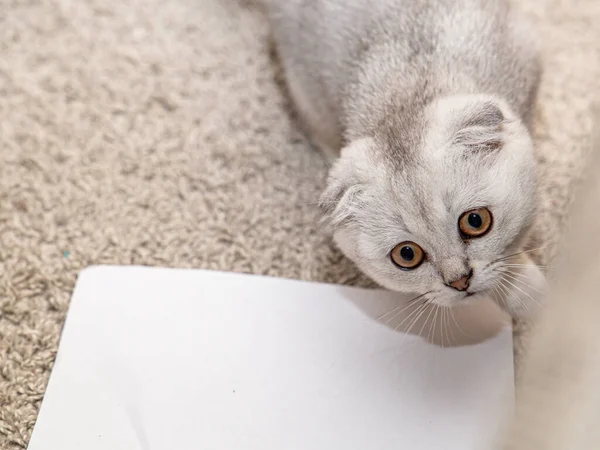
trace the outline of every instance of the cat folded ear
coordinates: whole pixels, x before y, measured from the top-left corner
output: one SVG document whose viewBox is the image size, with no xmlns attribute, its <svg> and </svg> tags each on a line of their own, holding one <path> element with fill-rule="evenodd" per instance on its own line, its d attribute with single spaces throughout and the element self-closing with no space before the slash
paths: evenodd
<svg viewBox="0 0 600 450">
<path fill-rule="evenodd" d="M 335 227 L 346 224 L 354 218 L 355 206 L 359 201 L 362 190 L 362 186 L 354 182 L 348 177 L 341 179 L 332 179 L 320 199 L 319 206 L 322 213 L 322 222 L 330 226 Z"/>
<path fill-rule="evenodd" d="M 366 138 L 353 142 L 343 149 L 339 158 L 335 163 L 330 172 L 325 190 L 320 198 L 319 207 L 322 213 L 322 221 L 332 227 L 340 226 L 353 220 L 356 214 L 360 209 L 362 193 L 363 193 L 368 173 L 367 160 L 372 139 Z"/>
<path fill-rule="evenodd" d="M 479 150 L 493 150 L 501 148 L 503 144 L 503 125 L 505 121 L 505 117 L 499 106 L 491 100 L 487 101 L 477 101 L 466 106 L 461 112 L 456 123 L 455 129 L 458 130 L 453 134 L 452 143 Z"/>
</svg>

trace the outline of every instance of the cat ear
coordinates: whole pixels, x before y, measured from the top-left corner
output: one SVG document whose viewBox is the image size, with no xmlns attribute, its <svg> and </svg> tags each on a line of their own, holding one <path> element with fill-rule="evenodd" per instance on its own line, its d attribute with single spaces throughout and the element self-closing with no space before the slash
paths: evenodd
<svg viewBox="0 0 600 450">
<path fill-rule="evenodd" d="M 348 176 L 343 179 L 335 179 L 331 180 L 327 188 L 322 195 L 319 202 L 319 206 L 322 213 L 322 221 L 326 224 L 333 227 L 340 226 L 349 222 L 354 218 L 354 213 L 356 210 L 356 205 L 360 203 L 360 195 L 362 192 L 362 186 L 354 181 Z"/>
<path fill-rule="evenodd" d="M 323 222 L 331 226 L 339 226 L 352 220 L 360 207 L 362 194 L 365 186 L 368 167 L 367 162 L 372 141 L 369 137 L 352 142 L 343 149 L 339 158 L 333 166 L 328 177 L 327 186 L 320 198 L 319 207 L 322 213 Z"/>
<path fill-rule="evenodd" d="M 456 144 L 479 150 L 493 150 L 501 148 L 503 144 L 503 125 L 505 121 L 505 117 L 499 106 L 492 101 L 481 101 L 468 105 L 461 113 L 455 129 L 457 130 L 454 134 L 451 144 Z"/>
</svg>

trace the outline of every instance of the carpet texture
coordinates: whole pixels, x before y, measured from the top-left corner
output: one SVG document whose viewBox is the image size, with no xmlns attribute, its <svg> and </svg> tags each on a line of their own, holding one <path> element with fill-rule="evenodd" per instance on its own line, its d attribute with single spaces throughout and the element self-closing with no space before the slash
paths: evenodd
<svg viewBox="0 0 600 450">
<path fill-rule="evenodd" d="M 319 154 L 309 147 L 289 115 L 288 101 L 275 80 L 279 77 L 267 42 L 268 28 L 260 14 L 231 0 L 0 0 L 0 450 L 26 448 L 56 351 L 71 292 L 79 269 L 91 264 L 136 264 L 217 269 L 359 285 L 370 285 L 331 245 L 329 239 L 316 227 L 316 202 L 328 169 Z M 537 134 L 539 168 L 542 176 L 542 209 L 531 241 L 534 246 L 555 242 L 567 213 L 570 195 L 584 164 L 592 122 L 593 95 L 600 91 L 600 3 L 595 0 L 525 0 L 519 3 L 542 33 L 546 56 Z"/>
</svg>

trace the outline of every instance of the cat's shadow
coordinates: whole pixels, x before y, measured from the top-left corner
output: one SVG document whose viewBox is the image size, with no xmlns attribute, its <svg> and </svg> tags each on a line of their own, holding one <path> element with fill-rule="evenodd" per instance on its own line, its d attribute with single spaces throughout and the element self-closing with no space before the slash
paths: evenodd
<svg viewBox="0 0 600 450">
<path fill-rule="evenodd" d="M 451 308 L 431 306 L 427 309 L 422 309 L 423 301 L 411 301 L 415 295 L 387 291 L 380 288 L 357 268 L 352 262 L 336 249 L 329 239 L 324 238 L 320 243 L 320 250 L 328 249 L 323 257 L 316 259 L 315 276 L 320 281 L 330 283 L 340 283 L 353 286 L 359 289 L 348 289 L 340 285 L 340 294 L 371 320 L 400 333 L 406 333 L 421 337 L 434 345 L 442 347 L 457 347 L 477 344 L 494 337 L 512 324 L 512 319 L 490 298 L 477 298 Z"/>
<path fill-rule="evenodd" d="M 511 325 L 511 319 L 496 303 L 489 299 L 481 298 L 450 308 L 431 306 L 424 308 L 424 303 L 419 301 L 409 302 L 415 296 L 408 296 L 403 294 L 379 291 L 376 296 L 370 295 L 361 295 L 359 291 L 352 291 L 344 290 L 343 295 L 367 316 L 373 320 L 399 333 L 406 333 L 423 338 L 433 345 L 444 347 L 457 347 L 474 345 L 492 338 Z"/>
</svg>

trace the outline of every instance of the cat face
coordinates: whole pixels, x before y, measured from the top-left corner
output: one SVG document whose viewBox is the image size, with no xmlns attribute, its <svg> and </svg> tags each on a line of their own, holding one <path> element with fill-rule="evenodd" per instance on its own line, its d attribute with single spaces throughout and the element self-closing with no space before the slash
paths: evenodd
<svg viewBox="0 0 600 450">
<path fill-rule="evenodd" d="M 320 200 L 326 218 L 333 228 L 335 241 L 342 251 L 379 284 L 392 290 L 426 295 L 432 303 L 449 306 L 468 298 L 487 293 L 492 289 L 515 290 L 505 281 L 502 288 L 497 287 L 502 277 L 503 258 L 518 251 L 523 237 L 533 220 L 535 209 L 535 182 L 531 140 L 526 129 L 504 103 L 492 98 L 465 96 L 444 98 L 433 103 L 412 125 L 419 128 L 412 135 L 411 148 L 397 149 L 398 141 L 388 137 L 385 132 L 353 142 L 345 148 L 331 171 L 328 187 Z"/>
</svg>

